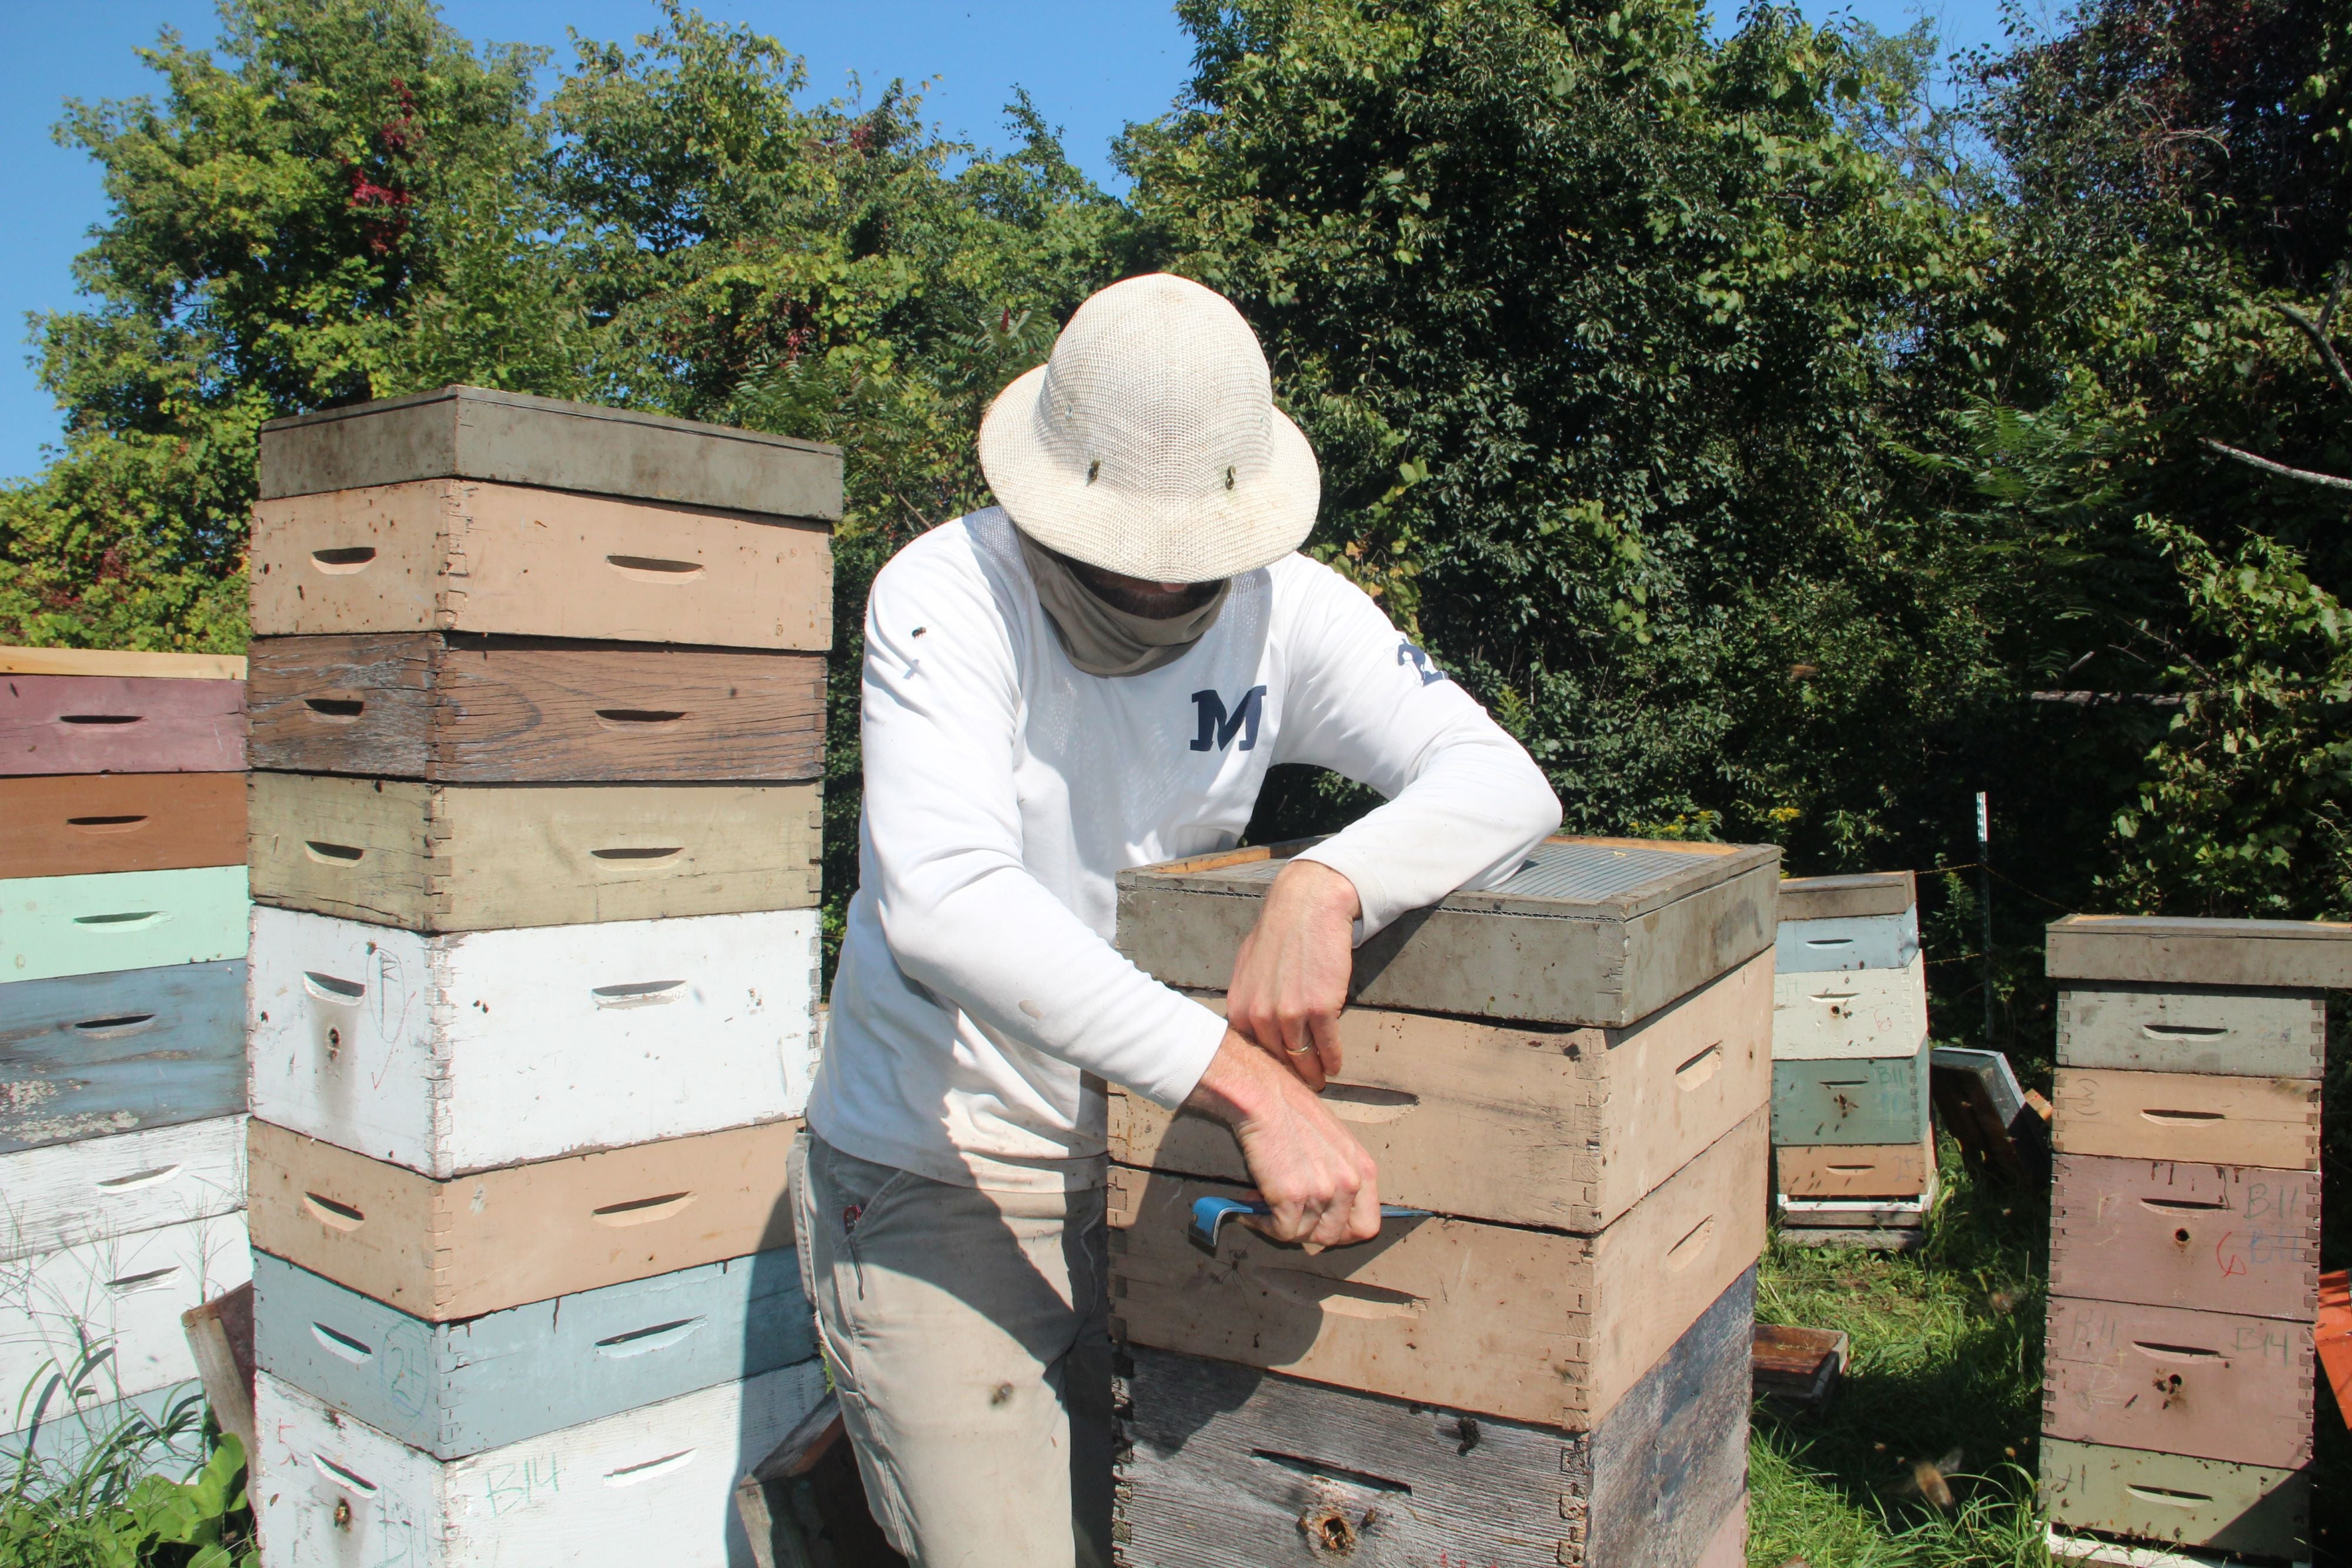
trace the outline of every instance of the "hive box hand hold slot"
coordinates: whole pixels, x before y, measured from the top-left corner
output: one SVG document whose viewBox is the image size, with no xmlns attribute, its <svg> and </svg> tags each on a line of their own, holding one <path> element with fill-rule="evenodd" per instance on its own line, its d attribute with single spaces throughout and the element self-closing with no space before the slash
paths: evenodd
<svg viewBox="0 0 2352 1568">
<path fill-rule="evenodd" d="M 460 477 L 834 521 L 842 516 L 841 449 L 765 433 L 506 392 L 459 385 L 272 421 L 264 425 L 259 441 L 259 494 L 266 499 L 424 479 Z"/>
<path fill-rule="evenodd" d="M 1912 915 L 1916 940 L 1916 880 L 1911 871 L 1784 879 L 1779 883 L 1777 915 L 1780 923 Z"/>
<path fill-rule="evenodd" d="M 2281 1170 L 2316 1169 L 2319 1087 L 2316 1081 L 2150 1072 L 2060 1067 L 2055 1075 L 2053 1144 L 2061 1153 L 2263 1166 Z"/>
<path fill-rule="evenodd" d="M 2135 982 L 2199 989 L 2242 987 L 2312 990 L 2352 988 L 2352 924 L 2076 915 L 2053 923 L 2047 928 L 2046 969 L 2050 977 L 2067 980 Z"/>
<path fill-rule="evenodd" d="M 249 1138 L 249 1219 L 256 1247 L 417 1317 L 443 1322 L 792 1244 L 785 1166 L 798 1123 L 786 1122 L 635 1145 L 439 1181 L 255 1120 Z"/>
<path fill-rule="evenodd" d="M 1924 956 L 1915 955 L 1907 967 L 1777 973 L 1774 983 L 1773 1055 L 1783 1060 L 1907 1056 L 1919 1051 L 1928 1033 Z"/>
<path fill-rule="evenodd" d="M 0 675 L 0 775 L 237 771 L 245 767 L 245 688 L 242 681 L 19 674 Z"/>
<path fill-rule="evenodd" d="M 2050 1279 L 2052 1293 L 2310 1322 L 2318 1286 L 2320 1187 L 2316 1171 L 2294 1171 L 2061 1154 L 2055 1162 Z"/>
<path fill-rule="evenodd" d="M 1873 1059 L 1776 1060 L 1771 1106 L 1772 1141 L 1776 1146 L 1879 1145 L 1909 1143 L 1926 1138 L 1928 1124 L 1928 1046 L 1922 1042 L 1909 1054 Z"/>
<path fill-rule="evenodd" d="M 1495 891 L 1458 893 L 1400 919 L 1357 949 L 1349 997 L 1360 1005 L 1582 1026 L 1624 1028 L 1771 947 L 1778 848 L 1554 837 L 1538 845 L 1525 866 Z M 1119 873 L 1118 944 L 1139 966 L 1169 985 L 1223 990 L 1267 889 L 1286 861 L 1312 840 L 1206 855 Z"/>
<path fill-rule="evenodd" d="M 14 1415 L 15 1401 L 56 1370 L 88 1367 L 77 1388 L 94 1388 L 97 1399 L 118 1399 L 195 1378 L 196 1367 L 180 1322 L 180 1313 L 248 1278 L 249 1261 L 243 1228 L 233 1216 L 199 1219 L 80 1244 L 8 1264 L 0 1276 L 0 1385 Z"/>
<path fill-rule="evenodd" d="M 803 1296 L 794 1250 L 778 1249 L 575 1293 L 452 1323 L 428 1323 L 265 1253 L 255 1255 L 257 1363 L 261 1368 L 410 1447 L 449 1460 L 807 1360 L 815 1354 L 812 1314 Z"/>
<path fill-rule="evenodd" d="M 192 1219 L 235 1216 L 245 1207 L 246 1117 L 240 1113 L 203 1121 L 49 1145 L 0 1155 L 0 1260 L 144 1231 Z"/>
<path fill-rule="evenodd" d="M 2064 1066 L 2273 1077 L 2318 1078 L 2321 1073 L 2326 1040 L 2326 1004 L 2319 993 L 2272 989 L 2184 990 L 2171 986 L 2114 984 L 2062 988 L 2059 994 L 2057 1026 L 2058 1061 Z"/>
<path fill-rule="evenodd" d="M 1239 1191 L 1229 1186 L 1113 1166 L 1108 1190 L 1114 1333 L 1129 1343 L 1244 1363 L 1339 1385 L 1542 1424 L 1589 1429 L 1763 1249 L 1764 1116 L 1756 1113 L 1596 1237 L 1568 1235 L 1435 1217 L 1388 1219 L 1371 1242 L 1310 1254 L 1229 1224 L 1212 1257 L 1184 1239 L 1192 1201 Z"/>
<path fill-rule="evenodd" d="M 246 856 L 245 788 L 234 772 L 44 775 L 0 779 L 0 820 L 11 827 L 0 841 L 0 876 L 32 878 L 242 864 Z"/>
<path fill-rule="evenodd" d="M 443 479 L 274 500 L 257 505 L 250 553 L 250 610 L 257 636 L 446 632 L 821 651 L 831 643 L 831 545 L 827 528 L 730 512 Z"/>
<path fill-rule="evenodd" d="M 1780 919 L 1776 936 L 1776 969 L 1783 975 L 1873 969 L 1901 969 L 1910 966 L 1920 951 L 1915 908 L 1897 915 L 1864 915 L 1808 920 Z"/>
<path fill-rule="evenodd" d="M 256 901 L 415 930 L 439 932 L 590 923 L 808 907 L 816 904 L 821 789 L 818 784 L 447 786 L 289 774 L 251 774 L 251 851 Z"/>
<path fill-rule="evenodd" d="M 823 772 L 825 660 L 822 653 L 764 653 L 418 633 L 260 639 L 252 643 L 252 747 L 256 768 L 464 783 L 814 779 Z"/>
<path fill-rule="evenodd" d="M 2314 1396 L 2314 1329 L 2311 1323 L 2053 1296 L 2049 1303 L 2043 1430 L 2055 1437 L 2292 1469 L 2310 1460 Z"/>
<path fill-rule="evenodd" d="M 181 870 L 0 880 L 0 981 L 32 980 L 241 958 L 246 951 L 248 901 L 247 869 L 241 864 Z"/>
<path fill-rule="evenodd" d="M 238 959 L 0 985 L 0 1155 L 36 1146 L 234 1114 L 245 1108 L 245 964 Z"/>
<path fill-rule="evenodd" d="M 1339 1022 L 1344 1067 L 1321 1098 L 1376 1160 L 1383 1198 L 1461 1218 L 1587 1231 L 1598 1231 L 1762 1104 L 1769 1092 L 1770 956 L 1768 952 L 1625 1030 L 1517 1026 L 1360 1008 L 1348 1009 Z M 1110 1102 L 1111 1157 L 1126 1165 L 1246 1183 L 1249 1176 L 1230 1130 L 1114 1088 Z"/>
<path fill-rule="evenodd" d="M 1485 1568 L 1697 1568 L 1745 1555 L 1708 1556 L 1745 1499 L 1753 1270 L 1736 1279 L 1590 1433 L 1570 1434 L 1454 1408 L 1396 1400 L 1211 1360 L 1137 1347 L 1118 1395 L 1124 1439 L 1118 1462 L 1115 1560 L 1141 1568 L 1305 1568 L 1337 1562 L 1395 1568 L 1456 1563 Z"/>
<path fill-rule="evenodd" d="M 437 1177 L 781 1119 L 803 1110 L 814 1070 L 818 922 L 814 909 L 430 936 L 267 906 L 255 911 L 251 1090 L 254 1111 L 268 1122 Z"/>
<path fill-rule="evenodd" d="M 397 1564 L 401 1568 L 511 1568 L 522 1564 L 563 1564 L 584 1568 L 736 1568 L 751 1562 L 749 1546 L 730 1500 L 734 1482 L 824 1395 L 821 1364 L 812 1359 L 738 1383 L 728 1383 L 454 1460 L 442 1462 L 336 1410 L 266 1371 L 257 1377 L 257 1423 L 262 1437 L 251 1495 L 266 1562 L 293 1564 Z"/>
<path fill-rule="evenodd" d="M 2203 1552 L 2224 1552 L 2284 1561 L 2309 1561 L 2311 1472 L 2047 1438 L 2041 1443 L 2041 1497 L 2053 1523 L 2064 1529 L 2093 1531 Z"/>
</svg>

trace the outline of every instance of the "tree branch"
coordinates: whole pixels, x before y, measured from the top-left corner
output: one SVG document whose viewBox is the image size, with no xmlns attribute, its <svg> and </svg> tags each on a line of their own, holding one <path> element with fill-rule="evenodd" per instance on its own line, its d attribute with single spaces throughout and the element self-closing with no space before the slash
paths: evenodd
<svg viewBox="0 0 2352 1568">
<path fill-rule="evenodd" d="M 2352 479 L 2288 466 L 2229 445 L 2210 438 L 2202 438 L 2202 444 L 2219 453 L 2260 470 L 2326 487 L 2352 492 Z"/>
<path fill-rule="evenodd" d="M 2330 292 L 2319 319 L 2320 330 L 2324 336 L 2329 330 L 2347 287 L 2347 281 L 2352 279 L 2352 257 L 2340 262 L 2335 273 Z"/>
<path fill-rule="evenodd" d="M 2329 342 L 2323 319 L 2317 323 L 2293 305 L 2280 303 L 2276 308 L 2305 334 L 2342 390 L 2352 395 L 2352 375 Z M 2332 311 L 2333 298 L 2328 308 Z"/>
</svg>

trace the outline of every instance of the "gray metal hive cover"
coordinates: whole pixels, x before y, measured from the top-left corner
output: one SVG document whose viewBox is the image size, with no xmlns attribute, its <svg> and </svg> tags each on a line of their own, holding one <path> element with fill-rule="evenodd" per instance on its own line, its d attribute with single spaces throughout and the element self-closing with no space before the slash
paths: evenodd
<svg viewBox="0 0 2352 1568">
<path fill-rule="evenodd" d="M 1547 841 L 1538 845 L 1519 871 L 1496 888 L 1482 890 L 1486 895 L 1554 899 L 1568 902 L 1595 901 L 1651 885 L 1668 877 L 1688 873 L 1696 860 L 1691 851 L 1585 841 Z M 1213 875 L 1232 882 L 1270 882 L 1289 862 L 1286 859 L 1267 859 L 1219 869 Z"/>
</svg>

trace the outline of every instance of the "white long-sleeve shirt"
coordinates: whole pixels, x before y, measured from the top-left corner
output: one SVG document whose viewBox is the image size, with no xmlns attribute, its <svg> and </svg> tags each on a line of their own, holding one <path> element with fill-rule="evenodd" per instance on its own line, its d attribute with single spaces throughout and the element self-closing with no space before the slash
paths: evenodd
<svg viewBox="0 0 2352 1568">
<path fill-rule="evenodd" d="M 1045 615 L 1004 513 L 994 507 L 938 528 L 903 549 L 876 578 L 866 620 L 860 885 L 850 904 L 809 1124 L 843 1152 L 946 1182 L 1010 1189 L 1083 1187 L 1102 1180 L 1107 1108 L 1088 1072 L 1173 1107 L 1191 1092 L 1223 1036 L 1217 1014 L 1139 971 L 1111 945 L 1120 869 L 1233 847 L 1246 826 L 1269 765 L 1315 763 L 1373 788 L 1387 802 L 1307 854 L 1348 876 L 1361 901 L 1359 942 L 1409 910 L 1509 875 L 1561 817 L 1556 797 L 1526 752 L 1392 626 L 1367 595 L 1325 567 L 1297 554 L 1238 578 L 1216 623 L 1179 659 L 1150 674 L 1097 678 L 1072 666 Z"/>
</svg>

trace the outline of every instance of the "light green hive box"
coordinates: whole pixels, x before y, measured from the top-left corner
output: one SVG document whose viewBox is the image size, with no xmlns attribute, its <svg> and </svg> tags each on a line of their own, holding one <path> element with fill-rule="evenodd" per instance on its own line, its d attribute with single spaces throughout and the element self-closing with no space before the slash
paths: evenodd
<svg viewBox="0 0 2352 1568">
<path fill-rule="evenodd" d="M 247 868 L 236 866 L 0 880 L 0 981 L 26 980 L 243 957 L 247 952 L 249 903 Z"/>
</svg>

